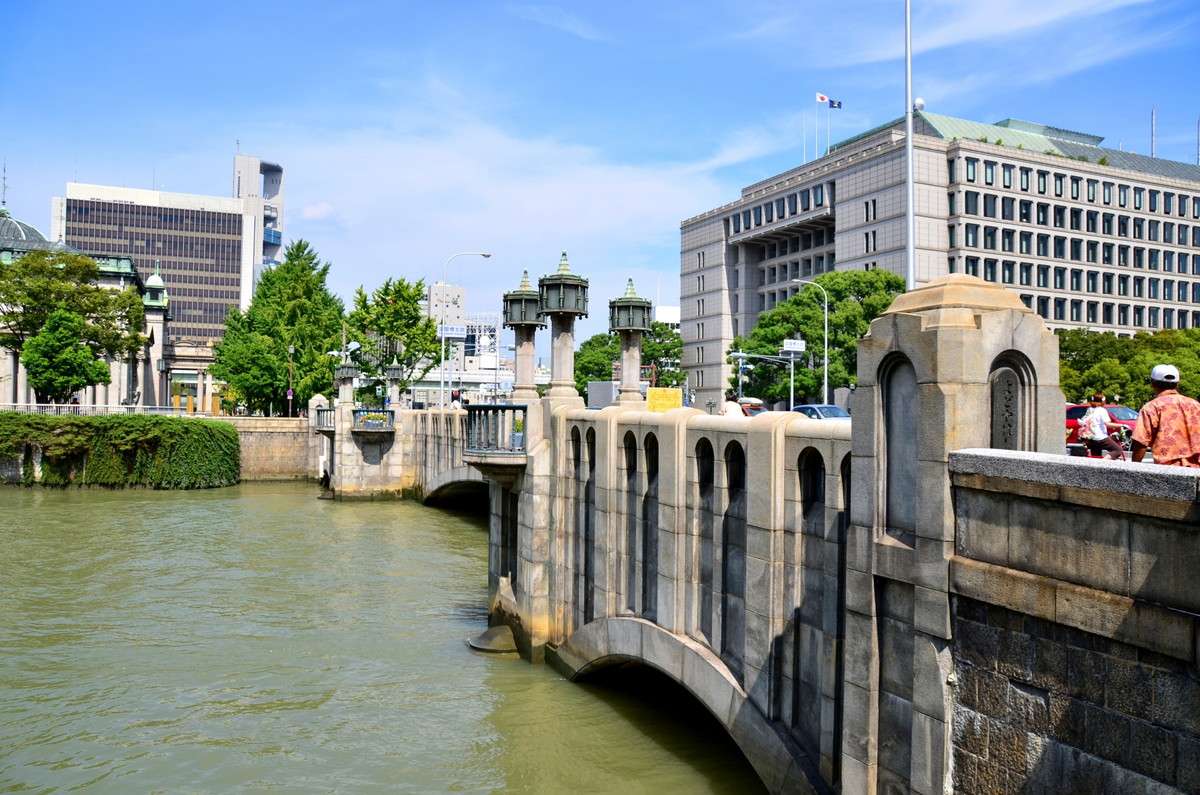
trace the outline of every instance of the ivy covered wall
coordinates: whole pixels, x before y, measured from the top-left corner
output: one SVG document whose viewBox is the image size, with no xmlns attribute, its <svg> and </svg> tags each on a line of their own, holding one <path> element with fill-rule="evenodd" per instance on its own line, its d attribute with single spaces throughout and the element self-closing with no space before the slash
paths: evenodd
<svg viewBox="0 0 1200 795">
<path fill-rule="evenodd" d="M 148 415 L 46 415 L 0 412 L 0 456 L 20 466 L 21 480 L 25 485 L 59 486 L 146 487 L 158 489 L 210 488 L 231 485 L 240 480 L 240 449 L 237 429 L 223 422 Z"/>
</svg>

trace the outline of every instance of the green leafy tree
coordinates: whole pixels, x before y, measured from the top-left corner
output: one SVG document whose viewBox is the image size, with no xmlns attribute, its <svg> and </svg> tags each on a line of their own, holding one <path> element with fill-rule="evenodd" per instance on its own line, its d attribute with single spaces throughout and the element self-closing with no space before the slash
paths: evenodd
<svg viewBox="0 0 1200 795">
<path fill-rule="evenodd" d="M 650 367 L 655 379 L 651 386 L 666 387 L 678 387 L 684 384 L 684 375 L 679 367 L 682 351 L 682 338 L 678 331 L 666 323 L 653 322 L 649 333 L 643 336 L 640 365 L 645 368 Z M 586 394 L 588 381 L 611 381 L 613 377 L 613 365 L 620 361 L 621 346 L 619 333 L 597 334 L 583 342 L 575 355 L 575 384 L 581 394 Z"/>
<path fill-rule="evenodd" d="M 411 383 L 419 381 L 440 362 L 442 351 L 437 335 L 437 321 L 424 315 L 422 307 L 426 287 L 423 279 L 411 283 L 402 278 L 394 280 L 389 278 L 369 295 L 359 286 L 354 298 L 354 308 L 348 318 L 348 324 L 355 337 L 363 346 L 359 361 L 363 372 L 368 378 L 383 379 L 382 369 L 396 360 L 402 368 L 403 375 L 400 384 L 402 393 Z"/>
<path fill-rule="evenodd" d="M 59 309 L 49 314 L 41 331 L 25 341 L 20 359 L 25 367 L 29 384 L 34 390 L 39 403 L 65 403 L 79 390 L 92 385 L 110 383 L 110 369 L 84 341 L 86 323 L 82 317 L 65 309 Z"/>
<path fill-rule="evenodd" d="M 587 385 L 589 381 L 612 381 L 613 365 L 620 359 L 620 344 L 618 335 L 607 333 L 592 336 L 581 344 L 574 358 L 576 387 L 581 395 L 587 395 Z"/>
<path fill-rule="evenodd" d="M 144 344 L 144 307 L 136 289 L 114 290 L 98 284 L 99 268 L 91 258 L 78 254 L 40 250 L 25 253 L 8 264 L 0 264 L 0 346 L 19 354 L 28 340 L 40 333 L 51 315 L 63 308 L 82 319 L 81 340 L 97 355 L 122 360 L 137 352 Z"/>
<path fill-rule="evenodd" d="M 1153 366 L 1163 363 L 1172 364 L 1179 368 L 1181 376 L 1181 392 L 1194 397 L 1200 394 L 1200 329 L 1164 330 L 1154 334 L 1140 332 L 1131 337 L 1119 337 L 1110 332 L 1098 334 L 1079 329 L 1057 331 L 1060 347 L 1060 385 L 1068 402 L 1084 402 L 1090 394 L 1103 393 L 1110 399 L 1137 408 L 1153 397 L 1153 391 L 1145 381 Z"/>
<path fill-rule="evenodd" d="M 685 382 L 685 375 L 680 366 L 682 357 L 683 343 L 680 332 L 668 324 L 655 321 L 651 325 L 650 333 L 643 337 L 641 359 L 643 366 L 653 366 L 652 387 L 682 387 Z"/>
<path fill-rule="evenodd" d="M 904 279 L 890 272 L 876 269 L 867 271 L 837 271 L 821 275 L 814 279 L 828 294 L 829 363 L 828 380 L 830 390 L 855 383 L 857 376 L 857 341 L 868 332 L 871 321 L 887 310 L 895 296 L 904 291 Z M 778 357 L 784 339 L 803 339 L 806 343 L 806 353 L 797 359 L 795 371 L 795 392 L 798 401 L 802 395 L 815 399 L 820 395 L 823 381 L 822 357 L 824 352 L 824 296 L 818 287 L 806 284 L 795 296 L 762 315 L 748 337 L 736 337 L 730 351 Z M 790 389 L 788 363 L 750 359 L 755 368 L 750 372 L 743 392 L 771 402 L 787 399 Z M 737 373 L 730 380 L 736 390 Z"/>
<path fill-rule="evenodd" d="M 326 283 L 330 264 L 320 262 L 317 252 L 303 239 L 288 245 L 283 262 L 263 274 L 250 305 L 245 314 L 233 309 L 227 316 L 224 339 L 214 347 L 213 375 L 226 383 L 237 398 L 245 402 L 250 410 L 267 412 L 286 408 L 289 377 L 294 391 L 293 410 L 301 408 L 316 394 L 329 392 L 333 384 L 333 371 L 337 358 L 327 354 L 341 348 L 344 307 L 342 301 L 328 290 Z"/>
</svg>

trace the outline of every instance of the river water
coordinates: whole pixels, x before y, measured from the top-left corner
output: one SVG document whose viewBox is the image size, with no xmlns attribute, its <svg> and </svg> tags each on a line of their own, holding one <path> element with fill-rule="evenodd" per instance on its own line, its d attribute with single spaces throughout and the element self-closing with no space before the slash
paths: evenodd
<svg viewBox="0 0 1200 795">
<path fill-rule="evenodd" d="M 484 519 L 403 502 L 339 503 L 316 500 L 314 487 L 291 484 L 248 484 L 225 489 L 185 492 L 0 489 L 0 792 L 176 793 L 313 792 L 743 793 L 762 790 L 751 768 L 708 713 L 664 682 L 630 677 L 606 684 L 570 684 L 547 666 L 471 651 L 464 640 L 486 629 L 486 527 Z"/>
</svg>

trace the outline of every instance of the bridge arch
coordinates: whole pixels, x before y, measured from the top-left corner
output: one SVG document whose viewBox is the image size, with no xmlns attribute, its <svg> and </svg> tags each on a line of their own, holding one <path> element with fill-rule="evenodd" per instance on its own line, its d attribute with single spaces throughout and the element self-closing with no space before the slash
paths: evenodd
<svg viewBox="0 0 1200 795">
<path fill-rule="evenodd" d="M 796 742 L 754 704 L 733 673 L 720 657 L 702 643 L 670 632 L 649 621 L 634 617 L 612 617 L 599 619 L 578 629 L 550 656 L 557 668 L 574 681 L 609 665 L 631 661 L 654 668 L 682 686 L 717 719 L 752 765 L 768 789 L 774 792 L 815 793 L 809 780 L 819 780 L 813 764 Z"/>
</svg>

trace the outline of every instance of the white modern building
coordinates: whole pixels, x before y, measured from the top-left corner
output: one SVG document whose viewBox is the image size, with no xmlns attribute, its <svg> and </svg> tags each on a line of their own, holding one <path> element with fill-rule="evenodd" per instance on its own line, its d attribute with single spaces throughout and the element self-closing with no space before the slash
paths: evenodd
<svg viewBox="0 0 1200 795">
<path fill-rule="evenodd" d="M 1200 326 L 1200 167 L 1102 147 L 1100 137 L 1011 119 L 989 125 L 920 111 L 914 116 L 915 280 L 918 285 L 949 273 L 969 273 L 1012 289 L 1053 328 L 1083 328 L 1120 333 Z M 717 399 L 728 386 L 730 367 L 724 359 L 735 337 L 749 335 L 760 315 L 792 297 L 802 285 L 791 282 L 835 270 L 883 268 L 905 276 L 905 172 L 904 119 L 899 119 L 834 145 L 824 157 L 746 187 L 736 201 L 684 221 L 681 226 L 681 331 L 684 342 L 684 367 L 699 400 Z"/>
<path fill-rule="evenodd" d="M 65 196 L 51 199 L 51 238 L 94 255 L 130 256 L 141 273 L 159 272 L 172 297 L 172 341 L 212 342 L 223 335 L 225 313 L 231 308 L 248 309 L 261 270 L 281 261 L 284 190 L 282 166 L 254 157 L 236 154 L 231 197 L 219 197 L 68 182 Z"/>
</svg>

